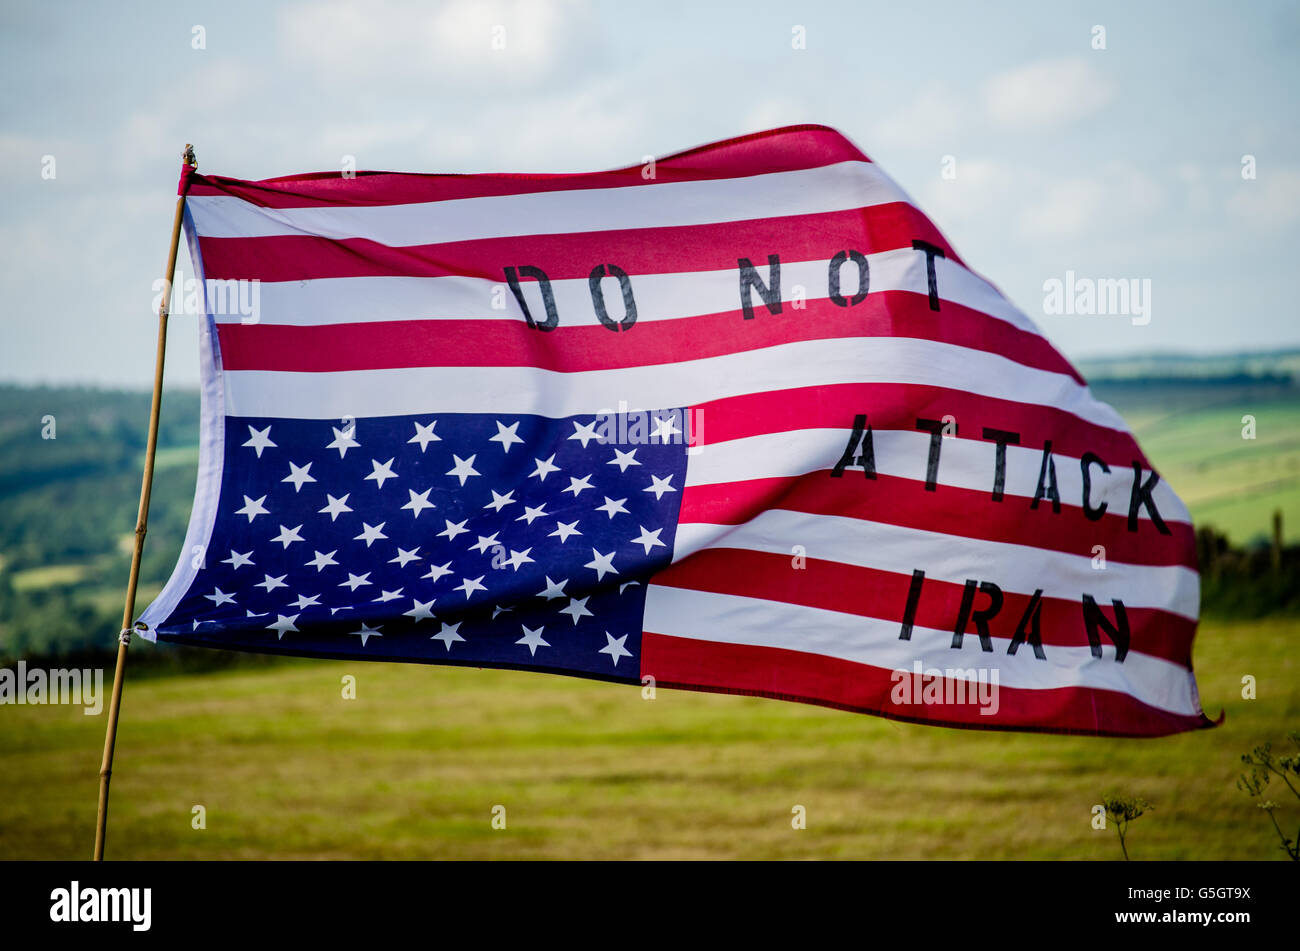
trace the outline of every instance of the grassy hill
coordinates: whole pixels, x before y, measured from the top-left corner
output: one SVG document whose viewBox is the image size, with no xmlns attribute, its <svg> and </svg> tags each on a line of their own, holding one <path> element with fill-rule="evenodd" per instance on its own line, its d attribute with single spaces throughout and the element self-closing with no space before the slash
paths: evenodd
<svg viewBox="0 0 1300 951">
<path fill-rule="evenodd" d="M 0 658 L 111 642 L 120 622 L 138 501 L 149 411 L 149 394 L 80 388 L 35 388 L 0 386 Z M 141 604 L 157 592 L 170 572 L 183 539 L 194 489 L 198 435 L 198 395 L 178 390 L 165 395 L 148 539 L 142 569 Z"/>
<path fill-rule="evenodd" d="M 1197 526 L 1211 525 L 1238 545 L 1262 544 L 1270 536 L 1273 511 L 1283 512 L 1284 537 L 1289 544 L 1300 540 L 1300 389 L 1288 382 L 1252 380 L 1201 380 L 1173 379 L 1138 382 L 1103 380 L 1093 383 L 1094 392 L 1121 412 L 1154 465 L 1188 505 Z M 1243 438 L 1244 416 L 1254 419 L 1254 439 Z"/>
<path fill-rule="evenodd" d="M 1293 620 L 1203 624 L 1195 655 L 1204 704 L 1213 717 L 1226 706 L 1224 726 L 1157 740 L 1123 740 L 964 731 L 913 725 L 779 701 L 664 690 L 646 701 L 638 688 L 533 673 L 307 660 L 188 676 L 129 680 L 117 750 L 107 854 L 109 858 L 968 858 L 1117 859 L 1115 830 L 1093 830 L 1090 809 L 1109 791 L 1144 796 L 1155 806 L 1129 829 L 1129 851 L 1134 859 L 1266 859 L 1283 857 L 1267 819 L 1235 785 L 1241 754 L 1300 725 L 1300 664 Z M 6 707 L 0 738 L 0 858 L 84 858 L 90 854 L 104 720 L 73 707 Z M 1272 794 L 1289 829 L 1300 823 L 1300 812 L 1284 789 Z M 1241 675 L 1258 676 L 1258 700 L 1241 699 Z M 507 828 L 493 831 L 489 821 L 494 805 L 506 808 Z M 342 699 L 342 676 L 356 677 L 356 700 Z M 807 829 L 790 827 L 795 805 L 806 809 Z M 191 828 L 195 805 L 206 811 L 206 829 Z"/>
</svg>

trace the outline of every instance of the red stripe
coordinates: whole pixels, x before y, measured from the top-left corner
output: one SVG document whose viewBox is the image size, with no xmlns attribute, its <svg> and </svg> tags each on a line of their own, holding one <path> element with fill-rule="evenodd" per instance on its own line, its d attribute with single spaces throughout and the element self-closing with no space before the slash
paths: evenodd
<svg viewBox="0 0 1300 951">
<path fill-rule="evenodd" d="M 466 175 L 357 172 L 355 178 L 344 178 L 339 171 L 280 177 L 261 181 L 246 181 L 220 176 L 193 175 L 189 194 L 198 196 L 231 195 L 266 207 L 283 208 L 329 205 L 385 205 L 578 189 L 621 187 L 680 181 L 710 180 L 819 167 L 845 161 L 870 161 L 856 146 L 836 130 L 824 126 L 806 125 L 787 127 L 709 144 L 656 160 L 653 178 L 647 177 L 645 166 L 639 164 L 608 172 L 549 175 L 539 174 L 480 174 Z"/>
<path fill-rule="evenodd" d="M 654 676 L 657 686 L 768 697 L 875 714 L 903 721 L 977 729 L 1003 729 L 1113 736 L 1161 736 L 1215 725 L 1203 716 L 1186 716 L 1165 712 L 1120 692 L 1078 687 L 1037 690 L 999 687 L 997 715 L 983 716 L 976 705 L 898 704 L 891 697 L 895 682 L 891 671 L 840 659 L 776 648 L 723 644 L 646 632 L 642 639 L 641 676 Z"/>
<path fill-rule="evenodd" d="M 840 251 L 856 250 L 866 254 L 911 247 L 915 238 L 940 246 L 951 260 L 961 261 L 935 226 L 915 207 L 902 201 L 857 209 L 686 226 L 518 236 L 396 247 L 365 239 L 331 239 L 317 236 L 199 237 L 207 278 L 274 282 L 369 276 L 436 277 L 462 275 L 503 282 L 505 266 L 533 265 L 542 269 L 552 280 L 584 279 L 600 264 L 614 263 L 631 275 L 735 269 L 739 256 L 749 256 L 757 264 L 765 264 L 768 253 L 779 254 L 783 262 L 828 261 Z M 857 270 L 849 264 L 844 269 L 845 289 L 850 295 L 857 287 Z M 755 206 L 754 214 L 761 215 L 765 209 Z"/>
<path fill-rule="evenodd" d="M 866 414 L 874 431 L 897 430 L 913 431 L 918 417 L 942 420 L 947 414 L 956 418 L 959 438 L 979 438 L 984 427 L 1020 433 L 1020 445 L 1038 450 L 1050 439 L 1054 455 L 1078 458 L 1091 450 L 1113 467 L 1127 467 L 1135 460 L 1146 469 L 1151 468 L 1132 435 L 1095 424 L 1053 407 L 1015 402 L 942 387 L 894 383 L 853 383 L 806 387 L 723 398 L 693 407 L 693 437 L 703 446 L 741 438 L 807 429 L 841 428 L 849 431 L 857 414 Z"/>
<path fill-rule="evenodd" d="M 897 290 L 872 295 L 855 307 L 840 307 L 824 299 L 808 301 L 800 310 L 787 305 L 782 315 L 746 321 L 741 310 L 668 320 L 642 321 L 627 331 L 613 331 L 601 325 L 563 326 L 544 334 L 515 319 L 440 319 L 313 325 L 223 323 L 218 326 L 225 369 L 321 372 L 437 366 L 520 366 L 570 372 L 662 365 L 757 350 L 792 342 L 857 337 L 912 337 L 983 350 L 1050 372 L 1071 373 L 1073 369 L 1044 338 L 974 310 L 947 304 L 941 312 L 930 311 L 926 296 Z M 617 302 L 615 316 L 621 316 L 622 301 Z"/>
<path fill-rule="evenodd" d="M 1000 503 L 991 500 L 993 473 L 990 467 L 988 492 L 943 485 L 928 493 L 922 481 L 878 474 L 875 480 L 866 479 L 861 469 L 847 471 L 841 478 L 832 478 L 829 469 L 794 477 L 757 479 L 686 487 L 682 494 L 679 522 L 740 525 L 771 509 L 844 517 L 957 536 L 1018 544 L 1092 558 L 1094 546 L 1103 545 L 1108 562 L 1162 566 L 1180 565 L 1197 571 L 1194 530 L 1189 523 L 1168 521 L 1169 535 L 1161 534 L 1150 520 L 1138 519 L 1138 531 L 1129 532 L 1127 513 L 1110 510 L 1095 522 L 1086 518 L 1080 506 L 1065 504 L 1054 515 L 1050 500 L 1041 501 L 1037 509 L 1030 509 L 1028 498 L 1006 495 Z"/>
<path fill-rule="evenodd" d="M 695 553 L 654 575 L 655 585 L 783 602 L 902 624 L 912 576 L 808 557 L 801 568 L 795 568 L 790 555 L 729 548 L 709 548 Z M 1130 649 L 1189 667 L 1196 622 L 1155 608 L 1125 606 L 1131 633 Z M 1089 645 L 1080 601 L 1043 597 L 1041 601 L 1041 638 L 1050 662 L 1052 647 L 1085 647 Z M 927 577 L 923 583 L 914 624 L 918 627 L 952 631 L 959 616 L 964 585 Z M 1011 638 L 1029 606 L 1033 594 L 1003 591 L 1004 605 L 990 623 L 990 636 Z M 978 645 L 974 624 L 967 622 L 966 643 Z M 988 596 L 976 593 L 974 610 L 988 606 Z M 1103 598 L 1097 602 L 1112 617 L 1112 606 Z M 997 578 L 978 577 L 972 580 L 998 582 Z M 1032 652 L 1027 643 L 1018 650 Z"/>
</svg>

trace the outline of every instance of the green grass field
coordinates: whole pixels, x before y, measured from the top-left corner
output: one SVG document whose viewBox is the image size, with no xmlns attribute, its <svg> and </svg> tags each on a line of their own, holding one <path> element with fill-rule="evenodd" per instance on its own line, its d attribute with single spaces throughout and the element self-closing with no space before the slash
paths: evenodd
<svg viewBox="0 0 1300 951">
<path fill-rule="evenodd" d="M 1197 525 L 1211 525 L 1228 536 L 1234 544 L 1243 545 L 1270 536 L 1272 512 L 1282 510 L 1286 541 L 1300 541 L 1300 401 L 1291 387 L 1175 386 L 1127 387 L 1104 383 L 1095 387 L 1098 396 L 1113 403 L 1130 426 L 1147 456 L 1188 506 Z M 1243 438 L 1245 416 L 1254 418 L 1254 438 Z"/>
<path fill-rule="evenodd" d="M 114 780 L 108 851 L 109 858 L 1010 858 L 1111 859 L 1120 856 L 1113 829 L 1093 831 L 1089 809 L 1108 790 L 1145 796 L 1156 808 L 1130 827 L 1130 852 L 1135 859 L 1262 859 L 1283 857 L 1266 819 L 1234 785 L 1241 753 L 1300 726 L 1300 623 L 1204 623 L 1195 652 L 1204 705 L 1212 717 L 1226 707 L 1227 723 L 1221 728 L 1151 741 L 969 732 L 919 726 L 777 701 L 662 690 L 649 702 L 634 688 L 538 674 L 400 665 L 299 661 L 263 668 L 127 681 Z M 99 759 L 105 720 L 69 707 L 8 706 L 0 709 L 0 858 L 84 858 L 91 851 Z M 1258 699 L 1241 699 L 1241 677 L 1258 679 Z M 341 677 L 356 676 L 357 700 L 342 699 Z M 791 829 L 793 806 L 806 807 L 807 829 Z M 494 805 L 506 806 L 506 830 L 490 827 Z M 191 829 L 193 806 L 205 806 L 207 829 Z M 1275 793 L 1294 829 L 1300 811 Z"/>
</svg>

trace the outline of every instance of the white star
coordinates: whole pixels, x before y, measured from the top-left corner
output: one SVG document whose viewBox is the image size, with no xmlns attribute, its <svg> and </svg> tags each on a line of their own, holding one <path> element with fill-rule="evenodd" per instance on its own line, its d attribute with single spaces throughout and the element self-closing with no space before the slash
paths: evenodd
<svg viewBox="0 0 1300 951">
<path fill-rule="evenodd" d="M 212 606 L 217 607 L 224 603 L 236 603 L 233 595 L 222 592 L 218 587 L 214 587 L 213 593 L 204 597 L 214 602 Z"/>
<path fill-rule="evenodd" d="M 514 520 L 518 521 L 526 521 L 530 526 L 537 517 L 546 516 L 545 504 L 535 507 L 525 506 L 525 513 Z"/>
<path fill-rule="evenodd" d="M 290 470 L 290 474 L 280 481 L 285 482 L 293 483 L 295 489 L 295 493 L 299 492 L 303 484 L 307 482 L 316 482 L 317 480 L 308 473 L 312 463 L 310 462 L 301 467 L 289 461 Z"/>
<path fill-rule="evenodd" d="M 372 460 L 373 472 L 365 477 L 365 480 L 376 480 L 378 488 L 382 489 L 384 482 L 389 479 L 397 478 L 391 467 L 395 457 L 382 464 L 376 460 Z"/>
<path fill-rule="evenodd" d="M 321 514 L 330 514 L 332 523 L 341 514 L 348 512 L 353 512 L 352 508 L 346 505 L 350 493 L 346 494 L 340 498 L 336 498 L 327 492 L 328 504 L 317 512 Z"/>
<path fill-rule="evenodd" d="M 596 507 L 596 511 L 605 511 L 611 520 L 617 514 L 630 514 L 624 505 L 626 498 L 614 500 L 605 495 L 605 504 L 601 506 Z"/>
<path fill-rule="evenodd" d="M 516 434 L 520 422 L 515 422 L 508 427 L 504 426 L 500 421 L 496 421 L 498 432 L 497 436 L 491 437 L 489 441 L 496 441 L 501 443 L 503 448 L 503 452 L 508 453 L 509 449 L 512 444 L 525 442 Z"/>
<path fill-rule="evenodd" d="M 363 532 L 357 536 L 352 540 L 364 540 L 368 549 L 375 540 L 384 539 L 388 539 L 382 530 L 386 523 L 382 522 L 377 526 L 372 526 L 367 523 L 363 522 Z"/>
<path fill-rule="evenodd" d="M 493 533 L 490 537 L 478 536 L 478 540 L 475 544 L 470 546 L 470 550 L 476 550 L 481 554 L 486 553 L 487 548 L 498 544 L 497 533 Z"/>
<path fill-rule="evenodd" d="M 644 546 L 645 552 L 648 555 L 653 547 L 666 547 L 666 544 L 661 541 L 659 537 L 663 529 L 658 529 L 653 532 L 649 532 L 644 526 L 640 526 L 641 534 L 638 538 L 632 539 L 632 543 L 640 544 Z"/>
<path fill-rule="evenodd" d="M 413 599 L 413 608 L 405 613 L 404 611 L 404 616 L 410 617 L 416 621 L 433 618 L 432 609 L 435 600 L 423 603 L 418 601 L 418 599 Z"/>
<path fill-rule="evenodd" d="M 673 435 L 680 435 L 682 431 L 676 427 L 673 417 L 670 416 L 666 418 L 655 418 L 655 428 L 649 435 L 648 439 L 660 438 L 663 443 L 668 443 Z"/>
<path fill-rule="evenodd" d="M 327 449 L 334 448 L 338 449 L 341 459 L 345 456 L 347 449 L 360 446 L 359 442 L 355 441 L 353 437 L 355 432 L 355 424 L 342 429 L 331 427 L 336 438 L 331 443 L 326 446 Z"/>
<path fill-rule="evenodd" d="M 512 490 L 503 495 L 498 494 L 495 490 L 490 490 L 494 500 L 484 506 L 485 509 L 490 508 L 498 512 L 505 506 L 514 502 Z"/>
<path fill-rule="evenodd" d="M 340 583 L 339 586 L 348 586 L 353 593 L 358 587 L 372 584 L 369 580 L 369 572 L 362 575 L 356 575 L 349 572 L 347 581 Z"/>
<path fill-rule="evenodd" d="M 437 582 L 442 576 L 452 573 L 450 569 L 451 562 L 450 561 L 440 566 L 431 566 L 428 573 L 420 578 L 427 579 Z"/>
<path fill-rule="evenodd" d="M 555 454 L 552 454 L 548 459 L 544 460 L 535 458 L 535 468 L 529 477 L 538 477 L 540 481 L 544 482 L 545 478 L 549 473 L 560 471 L 560 467 L 553 465 Z"/>
<path fill-rule="evenodd" d="M 598 577 L 598 581 L 603 579 L 604 573 L 618 573 L 617 569 L 614 568 L 612 563 L 615 552 L 603 556 L 593 547 L 593 561 L 586 563 L 584 567 L 591 568 L 597 571 Z"/>
<path fill-rule="evenodd" d="M 373 602 L 384 603 L 390 601 L 399 599 L 403 589 L 400 588 L 394 591 L 382 591 L 380 596 L 372 600 Z"/>
<path fill-rule="evenodd" d="M 570 476 L 570 485 L 562 491 L 566 492 L 572 492 L 575 498 L 584 490 L 593 488 L 589 480 L 593 477 L 589 475 L 580 480 Z"/>
<path fill-rule="evenodd" d="M 223 559 L 221 563 L 230 564 L 233 570 L 236 570 L 244 565 L 253 565 L 254 563 L 251 557 L 253 551 L 241 554 L 232 549 L 231 550 L 229 559 Z"/>
<path fill-rule="evenodd" d="M 462 578 L 462 584 L 452 590 L 464 591 L 468 602 L 475 590 L 487 590 L 485 586 L 480 583 L 484 576 L 480 576 L 475 579 Z"/>
<path fill-rule="evenodd" d="M 458 629 L 462 622 L 458 622 L 450 625 L 444 622 L 438 634 L 433 635 L 430 639 L 439 640 L 443 641 L 447 651 L 450 651 L 453 642 L 464 642 L 465 639 L 458 634 Z"/>
<path fill-rule="evenodd" d="M 595 431 L 597 424 L 597 420 L 585 426 L 574 421 L 575 432 L 567 438 L 571 440 L 577 439 L 581 441 L 584 449 L 587 448 L 588 441 L 592 439 L 602 442 L 604 441 Z"/>
<path fill-rule="evenodd" d="M 394 563 L 399 565 L 399 567 L 405 567 L 410 561 L 417 560 L 422 560 L 418 554 L 419 546 L 409 551 L 402 549 L 399 545 L 398 550 L 398 554 L 395 558 L 390 559 L 388 563 Z"/>
<path fill-rule="evenodd" d="M 304 564 L 308 566 L 313 566 L 317 569 L 318 573 L 325 567 L 332 565 L 336 565 L 339 563 L 332 557 L 338 550 L 334 550 L 329 553 L 323 553 L 316 551 L 313 559 Z"/>
<path fill-rule="evenodd" d="M 273 590 L 283 587 L 289 587 L 284 582 L 285 574 L 278 577 L 273 577 L 266 573 L 263 582 L 257 583 L 257 587 L 264 587 L 268 594 Z"/>
<path fill-rule="evenodd" d="M 571 616 L 576 627 L 581 616 L 593 616 L 592 612 L 586 608 L 586 604 L 590 597 L 586 597 L 581 599 L 570 598 L 568 606 L 560 610 L 560 614 L 566 614 Z"/>
<path fill-rule="evenodd" d="M 626 469 L 631 466 L 639 466 L 642 464 L 634 458 L 637 450 L 635 448 L 627 452 L 623 452 L 617 449 L 614 450 L 616 456 L 606 464 L 611 465 L 616 465 L 620 468 L 620 472 L 626 472 Z"/>
<path fill-rule="evenodd" d="M 453 458 L 455 462 L 455 466 L 445 474 L 449 476 L 455 476 L 459 478 L 460 484 L 463 487 L 467 479 L 472 476 L 480 476 L 479 472 L 472 467 L 477 454 L 472 455 L 466 459 L 462 459 L 453 453 Z"/>
<path fill-rule="evenodd" d="M 319 600 L 319 596 L 307 596 L 300 594 L 297 601 L 292 605 L 300 610 L 313 606 L 320 606 Z"/>
<path fill-rule="evenodd" d="M 282 543 L 283 548 L 287 549 L 291 543 L 304 541 L 298 530 L 302 528 L 301 524 L 291 529 L 280 525 L 280 534 L 269 540 Z"/>
<path fill-rule="evenodd" d="M 250 439 L 241 445 L 248 447 L 254 448 L 258 459 L 261 455 L 264 448 L 277 448 L 276 444 L 270 440 L 269 435 L 271 427 L 269 425 L 264 429 L 260 431 L 256 430 L 253 426 L 249 425 Z"/>
<path fill-rule="evenodd" d="M 516 572 L 524 563 L 533 563 L 535 560 L 530 557 L 531 547 L 520 552 L 510 549 L 510 557 L 504 562 L 510 564 Z"/>
<path fill-rule="evenodd" d="M 367 624 L 363 622 L 360 630 L 351 632 L 354 635 L 359 635 L 361 638 L 361 643 L 363 647 L 367 644 L 368 638 L 372 636 L 379 637 L 383 636 L 380 632 L 382 625 L 375 628 L 370 628 Z"/>
<path fill-rule="evenodd" d="M 266 498 L 266 494 L 256 500 L 251 499 L 248 495 L 244 495 L 245 506 L 234 513 L 248 516 L 249 524 L 258 516 L 264 514 L 269 514 L 269 510 L 262 505 Z"/>
<path fill-rule="evenodd" d="M 624 583 L 620 584 L 619 589 L 619 593 L 620 595 L 624 593 L 625 589 L 632 586 L 640 586 L 641 583 L 638 581 L 629 581 Z"/>
<path fill-rule="evenodd" d="M 500 614 L 512 612 L 514 608 L 508 607 L 503 607 L 499 605 L 495 605 L 493 609 L 492 618 L 494 621 Z"/>
<path fill-rule="evenodd" d="M 530 649 L 530 656 L 535 656 L 536 647 L 549 647 L 551 645 L 541 637 L 544 627 L 540 627 L 536 629 L 530 629 L 525 625 L 521 625 L 525 635 L 514 643 L 526 646 Z"/>
<path fill-rule="evenodd" d="M 553 582 L 548 575 L 545 579 L 547 587 L 537 595 L 548 600 L 565 596 L 563 589 L 567 583 L 567 579 L 557 582 Z"/>
<path fill-rule="evenodd" d="M 291 616 L 277 615 L 277 621 L 266 626 L 266 629 L 277 631 L 277 640 L 282 639 L 284 633 L 289 632 L 298 632 L 295 623 L 299 615 L 297 614 Z"/>
<path fill-rule="evenodd" d="M 627 639 L 627 634 L 621 637 L 616 639 L 607 632 L 604 633 L 607 639 L 607 645 L 597 652 L 609 654 L 612 658 L 615 667 L 619 660 L 622 656 L 632 657 L 632 653 L 625 648 L 625 643 Z"/>
<path fill-rule="evenodd" d="M 436 507 L 434 504 L 428 501 L 428 497 L 433 489 L 427 489 L 422 493 L 417 494 L 414 490 L 408 489 L 410 499 L 408 503 L 402 506 L 402 509 L 410 509 L 413 513 L 413 517 L 418 519 L 419 514 L 422 510 L 427 508 L 431 509 Z"/>
<path fill-rule="evenodd" d="M 559 537 L 562 544 L 572 535 L 580 535 L 584 534 L 577 530 L 578 520 L 569 523 L 565 523 L 557 521 L 557 529 L 548 535 L 548 537 Z"/>
<path fill-rule="evenodd" d="M 451 541 L 460 534 L 469 532 L 464 527 L 469 519 L 457 523 L 453 523 L 449 520 L 445 520 L 446 527 L 443 531 L 438 533 L 438 537 L 446 536 Z"/>
<path fill-rule="evenodd" d="M 667 476 L 662 478 L 652 475 L 652 484 L 644 489 L 645 492 L 654 492 L 657 501 L 662 498 L 664 493 L 678 491 L 670 484 L 673 477 L 671 473 Z"/>
<path fill-rule="evenodd" d="M 416 434 L 406 442 L 411 443 L 419 443 L 422 453 L 427 449 L 427 444 L 432 441 L 441 441 L 439 437 L 433 431 L 437 421 L 436 418 L 426 426 L 422 426 L 418 421 L 414 423 Z"/>
</svg>

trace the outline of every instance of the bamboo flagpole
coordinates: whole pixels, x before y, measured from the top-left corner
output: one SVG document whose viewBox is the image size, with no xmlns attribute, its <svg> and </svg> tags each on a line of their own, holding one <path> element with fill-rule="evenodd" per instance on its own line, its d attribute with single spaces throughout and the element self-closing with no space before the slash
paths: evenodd
<svg viewBox="0 0 1300 951">
<path fill-rule="evenodd" d="M 135 602 L 144 540 L 146 533 L 159 425 L 169 309 L 189 174 L 198 166 L 192 146 L 187 144 L 183 155 L 184 175 L 176 204 L 164 279 L 165 283 L 160 305 L 155 370 L 146 453 L 131 566 L 126 593 L 122 627 L 119 638 L 100 777 L 94 861 L 102 861 L 104 853 L 109 791 L 124 677 L 126 657 L 135 613 Z"/>
</svg>

